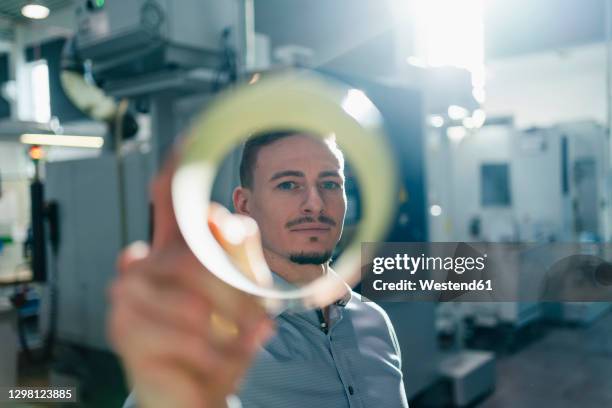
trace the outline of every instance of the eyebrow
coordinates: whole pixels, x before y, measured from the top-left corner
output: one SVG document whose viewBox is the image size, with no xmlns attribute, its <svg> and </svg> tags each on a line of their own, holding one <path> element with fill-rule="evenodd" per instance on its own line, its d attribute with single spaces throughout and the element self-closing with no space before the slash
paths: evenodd
<svg viewBox="0 0 612 408">
<path fill-rule="evenodd" d="M 305 177 L 304 173 L 300 171 L 294 170 L 287 170 L 285 171 L 281 171 L 276 173 L 271 177 L 269 181 L 273 181 L 285 177 Z M 324 171 L 320 172 L 318 176 L 319 178 L 328 177 L 336 177 L 341 178 L 341 177 L 338 171 L 333 171 L 327 170 L 329 171 Z"/>
<path fill-rule="evenodd" d="M 269 181 L 273 181 L 278 179 L 281 178 L 290 176 L 297 177 L 305 177 L 304 173 L 299 171 L 293 170 L 287 170 L 285 171 L 277 172 L 271 177 Z"/>
<path fill-rule="evenodd" d="M 319 173 L 319 178 L 328 177 L 336 177 L 341 178 L 339 172 L 334 170 L 335 171 L 323 171 Z"/>
</svg>

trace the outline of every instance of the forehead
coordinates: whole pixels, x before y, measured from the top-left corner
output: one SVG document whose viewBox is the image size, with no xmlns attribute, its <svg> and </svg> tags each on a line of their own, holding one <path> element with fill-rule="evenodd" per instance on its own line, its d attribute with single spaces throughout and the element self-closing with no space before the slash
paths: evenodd
<svg viewBox="0 0 612 408">
<path fill-rule="evenodd" d="M 259 149 L 255 166 L 255 177 L 259 175 L 265 176 L 271 173 L 284 170 L 297 170 L 307 172 L 311 170 L 318 172 L 324 170 L 340 170 L 341 166 L 340 160 L 327 143 L 320 139 L 314 136 L 304 135 L 296 135 L 280 139 Z"/>
</svg>

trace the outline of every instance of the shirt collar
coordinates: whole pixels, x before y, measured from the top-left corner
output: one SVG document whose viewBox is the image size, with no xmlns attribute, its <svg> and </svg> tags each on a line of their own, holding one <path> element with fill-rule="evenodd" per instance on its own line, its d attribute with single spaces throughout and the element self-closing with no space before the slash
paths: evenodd
<svg viewBox="0 0 612 408">
<path fill-rule="evenodd" d="M 298 288 L 298 286 L 289 282 L 275 272 L 272 272 L 273 283 L 276 288 L 283 290 L 294 290 Z M 343 282 L 346 288 L 344 295 L 331 304 L 340 307 L 344 307 L 353 299 L 352 291 L 349 285 Z M 294 305 L 299 309 L 302 306 L 300 299 L 295 300 L 283 301 L 281 307 L 276 310 L 274 314 L 276 316 L 281 314 Z M 331 268 L 328 268 L 328 273 L 333 275 L 339 279 L 343 279 Z"/>
</svg>

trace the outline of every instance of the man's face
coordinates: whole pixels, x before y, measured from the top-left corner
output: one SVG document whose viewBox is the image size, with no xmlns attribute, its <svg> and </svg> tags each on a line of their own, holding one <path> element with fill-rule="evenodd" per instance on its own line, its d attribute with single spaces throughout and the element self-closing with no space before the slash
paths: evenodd
<svg viewBox="0 0 612 408">
<path fill-rule="evenodd" d="M 344 176 L 341 162 L 328 144 L 312 136 L 296 135 L 278 140 L 259 149 L 253 175 L 253 184 L 248 205 L 249 213 L 257 222 L 261 231 L 264 248 L 278 255 L 298 263 L 307 263 L 320 264 L 327 261 L 341 236 L 346 208 L 346 198 L 344 188 Z"/>
</svg>

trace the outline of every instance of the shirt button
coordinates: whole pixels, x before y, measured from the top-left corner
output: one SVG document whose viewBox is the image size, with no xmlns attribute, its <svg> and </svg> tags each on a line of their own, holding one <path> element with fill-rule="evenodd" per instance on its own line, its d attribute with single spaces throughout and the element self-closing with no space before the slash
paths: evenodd
<svg viewBox="0 0 612 408">
<path fill-rule="evenodd" d="M 353 395 L 354 394 L 354 390 L 352 386 L 348 386 L 348 390 L 350 395 Z"/>
</svg>

